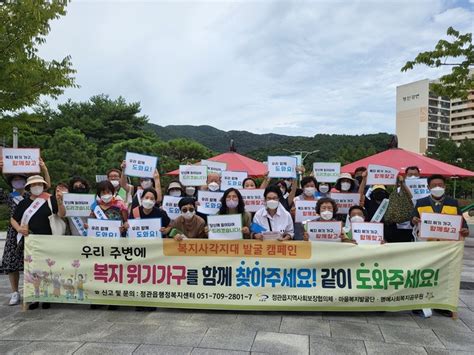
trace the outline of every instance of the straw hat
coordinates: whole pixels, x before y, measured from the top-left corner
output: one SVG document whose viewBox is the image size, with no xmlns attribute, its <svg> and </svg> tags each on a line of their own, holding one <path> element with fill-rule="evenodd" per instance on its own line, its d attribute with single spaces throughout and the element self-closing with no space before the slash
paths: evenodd
<svg viewBox="0 0 474 355">
<path fill-rule="evenodd" d="M 32 185 L 30 184 L 41 183 L 45 185 L 45 187 L 47 187 L 47 183 L 46 182 L 43 178 L 42 176 L 38 175 L 34 175 L 29 177 L 28 177 L 27 181 L 25 185 L 25 187 Z"/>
<path fill-rule="evenodd" d="M 348 179 L 352 181 L 356 181 L 355 180 L 350 173 L 341 173 L 337 181 L 341 180 L 342 179 Z"/>
</svg>

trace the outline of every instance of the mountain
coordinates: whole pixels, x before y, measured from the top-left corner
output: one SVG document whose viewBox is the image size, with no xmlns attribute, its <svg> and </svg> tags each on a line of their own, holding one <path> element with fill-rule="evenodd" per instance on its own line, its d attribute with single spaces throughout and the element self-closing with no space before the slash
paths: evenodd
<svg viewBox="0 0 474 355">
<path fill-rule="evenodd" d="M 222 153 L 228 151 L 231 139 L 233 139 L 237 151 L 241 153 L 246 153 L 286 141 L 290 136 L 274 134 L 256 134 L 246 131 L 223 131 L 208 125 L 197 126 L 187 125 L 175 125 L 161 126 L 149 123 L 146 128 L 151 130 L 161 139 L 166 141 L 178 138 L 186 138 L 194 140 L 204 145 L 214 151 Z"/>
<path fill-rule="evenodd" d="M 313 137 L 289 136 L 274 134 L 256 134 L 245 131 L 223 131 L 210 126 L 172 125 L 165 127 L 149 123 L 146 128 L 153 131 L 157 136 L 165 141 L 178 138 L 186 138 L 194 140 L 219 153 L 229 151 L 230 140 L 233 139 L 238 152 L 242 153 L 261 161 L 265 161 L 268 155 L 284 155 L 295 154 L 299 151 L 303 151 L 303 156 L 308 152 L 312 152 L 305 161 L 308 166 L 315 161 L 337 161 L 346 164 L 387 149 L 392 137 L 389 133 L 364 134 L 366 135 L 318 134 Z"/>
</svg>

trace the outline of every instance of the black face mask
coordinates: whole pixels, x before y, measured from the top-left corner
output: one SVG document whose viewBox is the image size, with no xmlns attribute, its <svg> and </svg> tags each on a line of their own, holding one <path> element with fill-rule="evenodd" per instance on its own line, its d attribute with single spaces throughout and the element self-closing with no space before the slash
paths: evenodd
<svg viewBox="0 0 474 355">
<path fill-rule="evenodd" d="M 371 194 L 372 198 L 377 201 L 381 201 L 389 196 L 388 195 L 385 191 L 381 190 L 383 191 L 376 191 Z"/>
<path fill-rule="evenodd" d="M 81 188 L 76 188 L 72 189 L 71 193 L 76 193 L 81 194 L 88 193 L 88 189 L 87 189 L 83 187 L 79 187 Z"/>
<path fill-rule="evenodd" d="M 362 176 L 359 176 L 355 177 L 355 181 L 356 179 L 360 185 L 361 184 L 363 177 Z"/>
</svg>

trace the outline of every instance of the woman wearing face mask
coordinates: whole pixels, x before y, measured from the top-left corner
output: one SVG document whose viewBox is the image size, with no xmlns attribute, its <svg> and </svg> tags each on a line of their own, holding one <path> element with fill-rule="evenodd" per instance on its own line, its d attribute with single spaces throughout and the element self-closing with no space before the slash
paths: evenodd
<svg viewBox="0 0 474 355">
<path fill-rule="evenodd" d="M 207 238 L 207 229 L 205 221 L 196 214 L 196 206 L 194 198 L 184 197 L 179 201 L 178 206 L 182 214 L 172 221 L 166 232 L 177 241 L 180 241 L 186 238 L 201 238 L 199 239 Z"/>
<path fill-rule="evenodd" d="M 356 241 L 352 239 L 351 226 L 352 223 L 361 223 L 365 222 L 367 217 L 365 209 L 361 206 L 357 205 L 350 207 L 348 215 L 349 217 L 349 224 L 344 227 L 343 230 L 343 234 L 346 240 L 352 242 L 353 244 L 357 244 L 357 242 Z"/>
<path fill-rule="evenodd" d="M 336 216 L 338 210 L 337 205 L 335 200 L 326 197 L 319 199 L 316 205 L 316 212 L 319 217 L 313 221 L 322 221 L 326 222 L 333 221 L 337 221 Z M 342 233 L 341 235 L 341 242 L 351 242 Z M 309 239 L 309 235 L 305 230 L 303 240 L 308 241 Z"/>
<path fill-rule="evenodd" d="M 355 181 L 349 173 L 342 173 L 338 179 L 336 183 L 335 188 L 338 192 L 347 193 L 358 192 L 356 189 L 356 185 Z"/>
<path fill-rule="evenodd" d="M 236 214 L 241 214 L 242 218 L 242 232 L 244 239 L 249 239 L 250 237 L 251 214 L 245 211 L 245 205 L 242 197 L 238 189 L 232 188 L 228 188 L 224 193 L 221 199 L 221 207 L 218 213 L 219 215 Z"/>
<path fill-rule="evenodd" d="M 167 191 L 167 195 L 175 197 L 183 197 L 184 195 L 184 189 L 182 185 L 179 181 L 172 181 L 168 186 Z"/>
<path fill-rule="evenodd" d="M 165 233 L 168 226 L 170 222 L 170 219 L 165 211 L 164 211 L 156 205 L 157 197 L 157 193 L 152 187 L 147 189 L 143 190 L 141 205 L 134 208 L 131 212 L 129 218 L 132 219 L 140 219 L 157 218 L 161 218 L 162 227 L 160 232 Z"/>
<path fill-rule="evenodd" d="M 91 218 L 115 220 L 120 220 L 122 223 L 120 229 L 122 233 L 123 238 L 128 228 L 128 210 L 122 199 L 118 198 L 114 193 L 115 191 L 113 186 L 110 181 L 103 181 L 97 184 L 96 195 L 96 200 L 91 207 Z"/>
<path fill-rule="evenodd" d="M 8 274 L 12 292 L 9 305 L 15 305 L 20 304 L 20 295 L 18 291 L 20 274 L 19 276 L 19 271 L 23 271 L 23 241 L 18 246 L 16 238 L 17 232 L 10 223 L 7 229 L 7 235 L 5 243 L 2 261 L 2 269 Z M 12 188 L 12 192 L 8 195 L 7 202 L 10 214 L 9 213 L 10 218 L 13 216 L 17 207 L 22 200 L 28 199 L 30 195 L 28 191 L 25 190 L 27 175 L 11 175 L 5 176 L 8 183 Z M 47 167 L 43 160 L 40 157 L 40 169 L 48 188 L 51 184 Z M 0 156 L 0 172 L 3 172 L 3 162 Z"/>
<path fill-rule="evenodd" d="M 296 194 L 297 185 L 295 184 L 291 185 L 292 190 L 289 190 L 288 186 L 285 181 L 286 180 L 281 180 L 276 183 L 276 185 L 280 190 L 280 199 L 279 201 L 282 206 L 289 212 L 291 211 L 291 206 L 293 202 L 293 200 Z"/>
<path fill-rule="evenodd" d="M 324 197 L 329 197 L 330 195 L 331 187 L 331 183 L 321 182 L 317 184 L 317 191 L 316 196 L 318 199 Z"/>
<path fill-rule="evenodd" d="M 2 263 L 3 271 L 8 274 L 12 292 L 9 305 L 15 305 L 20 304 L 19 283 L 19 271 L 23 271 L 23 243 L 18 247 L 16 238 L 17 233 L 10 223 L 7 230 L 7 235 L 4 248 Z M 7 177 L 8 184 L 12 187 L 12 192 L 8 195 L 7 202 L 10 212 L 10 218 L 13 217 L 15 211 L 19 203 L 24 199 L 29 199 L 29 192 L 25 191 L 25 186 L 27 177 L 23 175 L 11 175 Z"/>
<path fill-rule="evenodd" d="M 264 228 L 269 232 L 278 232 L 280 235 L 280 241 L 293 239 L 294 232 L 293 221 L 289 212 L 282 206 L 280 202 L 282 195 L 280 188 L 274 184 L 265 189 L 264 196 L 265 206 L 255 213 L 253 221 L 256 224 Z M 255 239 L 263 240 L 263 233 L 252 233 L 251 236 Z"/>
<path fill-rule="evenodd" d="M 44 179 L 39 175 L 29 176 L 25 185 L 25 188 L 30 191 L 30 196 L 22 200 L 18 205 L 13 216 L 10 221 L 13 228 L 25 238 L 30 234 L 47 235 L 52 235 L 52 232 L 49 218 L 52 214 L 56 214 L 61 218 L 65 216 L 65 210 L 63 204 L 58 204 L 55 196 L 49 194 L 45 191 L 48 185 Z M 38 307 L 39 303 L 33 303 L 29 305 L 29 309 L 34 309 Z M 49 308 L 49 303 L 43 303 L 42 308 Z"/>
<path fill-rule="evenodd" d="M 311 176 L 307 176 L 302 178 L 301 182 L 301 186 L 303 190 L 302 194 L 294 198 L 294 203 L 292 207 L 290 212 L 294 220 L 295 217 L 296 207 L 296 201 L 314 201 L 314 206 L 316 206 L 317 197 L 316 196 L 316 192 L 317 180 Z M 303 240 L 304 228 L 302 222 L 294 222 L 294 233 L 295 231 L 294 238 L 296 240 Z"/>
<path fill-rule="evenodd" d="M 87 224 L 87 217 L 68 217 L 68 224 L 70 235 L 77 236 L 87 236 L 87 231 L 85 227 Z M 69 181 L 68 188 L 68 192 L 76 194 L 85 194 L 89 193 L 89 186 L 88 182 L 84 179 L 80 177 L 74 177 Z"/>
</svg>

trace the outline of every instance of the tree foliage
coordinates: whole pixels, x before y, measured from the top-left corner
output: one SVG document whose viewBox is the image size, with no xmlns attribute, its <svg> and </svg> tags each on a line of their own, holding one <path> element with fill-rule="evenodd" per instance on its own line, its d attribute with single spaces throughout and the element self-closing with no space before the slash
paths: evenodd
<svg viewBox="0 0 474 355">
<path fill-rule="evenodd" d="M 76 85 L 72 74 L 76 73 L 72 66 L 71 59 L 68 55 L 64 59 L 47 61 L 38 56 L 38 47 L 46 42 L 46 37 L 50 30 L 50 21 L 65 15 L 67 1 L 55 0 L 48 1 L 44 0 L 3 1 L 0 5 L 0 115 L 7 111 L 15 111 L 38 103 L 41 95 L 56 97 L 63 93 L 63 89 Z"/>
<path fill-rule="evenodd" d="M 413 69 L 414 66 L 419 64 L 426 65 L 433 68 L 444 66 L 452 66 L 451 73 L 443 76 L 439 79 L 439 83 L 432 83 L 430 89 L 439 96 L 446 96 L 452 99 L 457 98 L 462 99 L 466 99 L 470 91 L 474 89 L 474 76 L 469 74 L 474 65 L 474 46 L 472 42 L 472 33 L 462 34 L 451 27 L 449 27 L 446 34 L 454 38 L 451 42 L 443 39 L 438 41 L 434 50 L 419 53 L 414 60 L 407 62 L 400 70 L 404 72 Z"/>
</svg>

